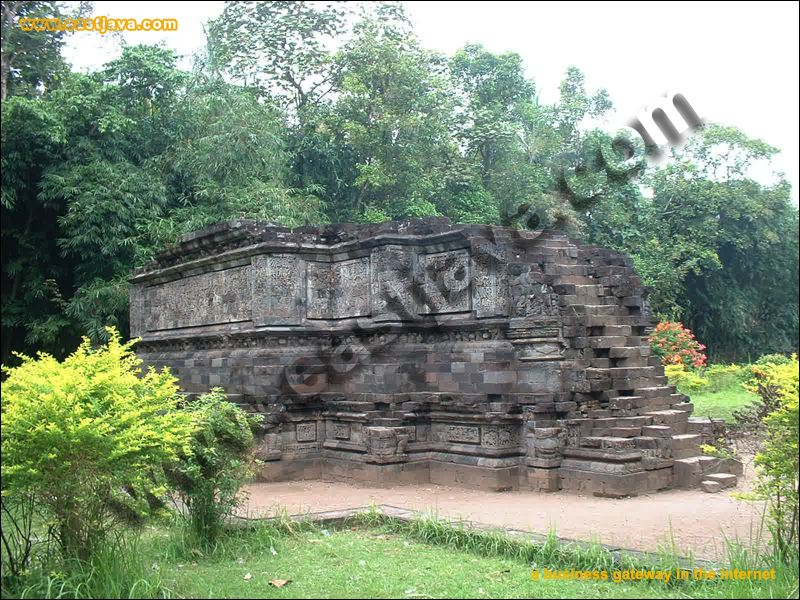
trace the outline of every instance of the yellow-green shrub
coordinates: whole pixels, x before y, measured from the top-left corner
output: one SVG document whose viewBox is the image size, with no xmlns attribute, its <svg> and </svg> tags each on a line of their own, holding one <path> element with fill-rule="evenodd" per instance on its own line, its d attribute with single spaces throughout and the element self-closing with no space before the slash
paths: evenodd
<svg viewBox="0 0 800 600">
<path fill-rule="evenodd" d="M 714 364 L 702 369 L 689 369 L 681 364 L 667 364 L 664 368 L 670 383 L 676 386 L 680 392 L 688 394 L 700 392 L 716 392 L 733 387 L 738 386 L 747 372 L 743 366 L 735 364 L 726 365 L 722 364 Z"/>
<path fill-rule="evenodd" d="M 88 558 L 109 533 L 127 517 L 147 514 L 151 508 L 148 499 L 165 493 L 163 466 L 176 460 L 179 451 L 187 449 L 194 426 L 191 416 L 176 409 L 178 401 L 176 379 L 166 370 L 141 372 L 140 361 L 131 350 L 132 342 L 122 344 L 116 330 L 109 329 L 110 340 L 106 346 L 93 350 L 87 338 L 63 363 L 44 353 L 34 358 L 21 356 L 22 362 L 17 368 L 3 368 L 8 377 L 2 387 L 2 493 L 5 501 L 31 494 L 65 557 Z"/>
<path fill-rule="evenodd" d="M 768 522 L 774 545 L 782 557 L 790 559 L 796 551 L 798 536 L 798 482 L 800 465 L 798 461 L 798 437 L 800 433 L 798 423 L 798 360 L 795 354 L 789 362 L 779 364 L 767 363 L 754 366 L 752 378 L 744 384 L 746 388 L 760 395 L 764 405 L 773 408 L 763 419 L 766 432 L 763 450 L 756 455 L 755 461 L 758 468 L 757 493 L 768 501 Z"/>
<path fill-rule="evenodd" d="M 665 372 L 670 384 L 675 385 L 678 390 L 683 393 L 688 394 L 694 393 L 705 389 L 708 385 L 708 379 L 701 375 L 698 371 L 686 369 L 682 364 L 669 364 L 665 366 Z"/>
</svg>

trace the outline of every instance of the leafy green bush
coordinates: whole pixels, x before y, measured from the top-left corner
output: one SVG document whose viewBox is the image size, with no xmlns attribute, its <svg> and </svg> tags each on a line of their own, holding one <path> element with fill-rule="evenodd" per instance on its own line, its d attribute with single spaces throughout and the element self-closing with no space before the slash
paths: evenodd
<svg viewBox="0 0 800 600">
<path fill-rule="evenodd" d="M 718 392 L 727 389 L 734 388 L 738 388 L 745 376 L 746 368 L 741 365 L 735 364 L 712 364 L 703 370 L 703 375 L 707 381 L 707 385 L 704 391 L 713 392 Z"/>
<path fill-rule="evenodd" d="M 784 391 L 791 383 L 786 380 L 791 378 L 792 370 L 796 381 L 797 375 L 797 356 L 787 357 L 780 355 L 766 355 L 754 363 L 747 366 L 743 370 L 744 380 L 741 386 L 746 390 L 759 396 L 757 401 L 735 412 L 734 415 L 741 428 L 758 432 L 764 428 L 767 415 L 781 408 Z"/>
<path fill-rule="evenodd" d="M 683 364 L 667 364 L 665 367 L 665 372 L 670 384 L 675 385 L 679 392 L 689 395 L 704 390 L 708 387 L 709 383 L 708 379 L 704 377 L 697 371 L 689 370 L 685 368 Z"/>
<path fill-rule="evenodd" d="M 766 434 L 763 450 L 757 454 L 755 460 L 758 470 L 756 492 L 768 501 L 768 523 L 775 547 L 780 556 L 785 558 L 796 555 L 798 536 L 798 486 L 800 474 L 800 465 L 798 461 L 798 437 L 800 433 L 798 423 L 798 360 L 795 354 L 788 363 L 758 365 L 753 369 L 754 377 L 744 385 L 761 396 L 763 406 L 772 408 L 763 419 Z"/>
<path fill-rule="evenodd" d="M 796 362 L 796 357 L 779 354 L 767 354 L 760 357 L 754 364 L 761 366 L 772 365 L 790 365 Z"/>
<path fill-rule="evenodd" d="M 163 465 L 176 461 L 180 451 L 188 448 L 193 425 L 191 415 L 177 409 L 177 382 L 166 369 L 160 372 L 150 369 L 142 375 L 139 359 L 131 351 L 132 342 L 121 343 L 119 334 L 110 328 L 108 345 L 93 350 L 87 338 L 63 363 L 46 354 L 39 354 L 36 359 L 20 355 L 21 364 L 14 368 L 2 368 L 8 377 L 2 388 L 2 494 L 5 502 L 31 497 L 64 557 L 86 560 L 119 525 L 150 513 L 155 505 L 150 501 L 166 492 Z"/>
<path fill-rule="evenodd" d="M 254 463 L 251 454 L 254 444 L 254 433 L 260 427 L 262 416 L 249 414 L 227 400 L 222 390 L 216 388 L 186 405 L 185 412 L 193 418 L 196 427 L 191 443 L 174 469 L 170 470 L 169 474 L 188 513 L 191 528 L 199 543 L 206 547 L 213 546 L 226 519 L 238 505 L 240 498 L 239 491 L 244 482 L 252 475 Z"/>
<path fill-rule="evenodd" d="M 704 369 L 688 369 L 682 364 L 665 364 L 665 373 L 671 384 L 676 386 L 680 392 L 688 394 L 700 392 L 717 392 L 727 389 L 738 387 L 750 371 L 745 367 L 735 364 L 726 365 L 722 364 L 711 365 Z"/>
</svg>

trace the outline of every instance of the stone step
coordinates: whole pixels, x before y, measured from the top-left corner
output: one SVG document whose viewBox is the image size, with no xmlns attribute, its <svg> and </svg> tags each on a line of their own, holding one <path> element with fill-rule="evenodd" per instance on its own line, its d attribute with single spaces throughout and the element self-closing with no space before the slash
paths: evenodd
<svg viewBox="0 0 800 600">
<path fill-rule="evenodd" d="M 602 277 L 617 275 L 624 277 L 630 276 L 630 271 L 624 267 L 620 265 L 613 265 L 608 264 L 604 265 L 595 265 L 594 272 L 597 276 Z"/>
<path fill-rule="evenodd" d="M 586 462 L 583 466 L 572 465 L 577 468 L 584 468 L 588 470 L 595 469 L 588 463 L 598 463 L 597 470 L 603 470 L 602 463 L 641 463 L 642 451 L 631 448 L 575 447 L 568 447 L 563 448 L 562 453 L 564 457 Z M 634 466 L 631 468 L 625 470 L 641 470 L 641 466 Z M 631 442 L 626 439 L 622 442 Z"/>
<path fill-rule="evenodd" d="M 628 314 L 627 310 L 623 307 L 616 305 L 586 304 L 584 307 L 583 313 L 589 315 L 601 316 L 605 315 L 614 316 L 624 316 Z"/>
<path fill-rule="evenodd" d="M 647 407 L 648 405 L 648 399 L 638 396 L 618 396 L 618 397 L 610 399 L 608 407 L 611 410 L 619 409 L 620 410 L 630 410 Z"/>
<path fill-rule="evenodd" d="M 612 316 L 596 315 L 587 314 L 585 317 L 585 324 L 587 327 L 600 326 L 604 326 L 610 324 L 626 324 L 635 327 L 647 327 L 649 321 L 645 317 L 634 315 L 628 315 L 624 316 L 616 315 Z"/>
<path fill-rule="evenodd" d="M 706 417 L 690 416 L 688 419 L 687 433 L 702 433 L 704 429 L 711 428 L 712 424 L 710 418 Z"/>
<path fill-rule="evenodd" d="M 646 451 L 647 455 L 664 459 L 671 458 L 671 453 L 672 441 L 671 437 L 639 436 L 634 439 L 635 447 L 642 450 Z"/>
<path fill-rule="evenodd" d="M 716 493 L 722 490 L 722 486 L 719 482 L 708 480 L 704 480 L 700 482 L 700 487 L 704 492 L 709 493 Z"/>
<path fill-rule="evenodd" d="M 736 475 L 728 473 L 713 473 L 705 476 L 705 481 L 711 481 L 717 483 L 724 489 L 734 487 L 736 486 L 738 480 Z"/>
<path fill-rule="evenodd" d="M 587 417 L 594 419 L 600 419 L 613 417 L 612 411 L 608 409 L 595 409 L 587 411 Z"/>
<path fill-rule="evenodd" d="M 642 416 L 652 417 L 653 421 L 653 425 L 668 425 L 672 428 L 672 432 L 676 434 L 685 433 L 688 426 L 688 413 L 681 410 L 674 410 L 670 408 L 665 410 L 653 410 L 644 412 Z"/>
<path fill-rule="evenodd" d="M 624 427 L 619 426 L 615 427 L 610 427 L 610 435 L 613 436 L 623 438 L 633 438 L 641 435 L 641 427 Z"/>
<path fill-rule="evenodd" d="M 626 417 L 617 417 L 617 426 L 622 427 L 641 427 L 653 424 L 653 420 L 652 417 L 646 416 L 628 416 Z"/>
<path fill-rule="evenodd" d="M 644 415 L 650 412 L 666 410 L 671 410 L 672 407 L 668 399 L 664 398 L 648 398 L 637 407 L 637 409 L 640 415 Z"/>
<path fill-rule="evenodd" d="M 654 426 L 662 424 L 669 425 L 680 423 L 688 424 L 688 416 L 686 412 L 679 410 L 668 409 L 664 410 L 649 411 L 642 416 L 652 417 Z"/>
<path fill-rule="evenodd" d="M 623 345 L 627 342 L 625 336 L 593 336 L 588 338 L 589 346 L 593 348 L 612 348 L 616 346 Z"/>
<path fill-rule="evenodd" d="M 673 469 L 674 479 L 674 486 L 680 488 L 696 488 L 702 481 L 706 479 L 706 475 L 718 472 L 721 462 L 719 458 L 707 456 L 695 456 L 687 458 L 675 459 Z"/>
<path fill-rule="evenodd" d="M 609 368 L 589 368 L 585 369 L 587 379 L 610 379 L 614 381 L 625 379 L 642 379 L 646 380 L 655 374 L 655 367 L 611 367 Z"/>
<path fill-rule="evenodd" d="M 744 466 L 741 460 L 734 458 L 722 458 L 717 472 L 732 474 L 738 476 L 742 476 L 744 471 Z"/>
<path fill-rule="evenodd" d="M 587 265 L 556 263 L 546 263 L 544 267 L 544 273 L 548 275 L 575 276 L 589 276 L 589 267 Z"/>
<path fill-rule="evenodd" d="M 636 395 L 648 398 L 655 398 L 664 396 L 668 397 L 675 392 L 675 387 L 670 385 L 665 386 L 647 387 L 635 389 Z"/>
<path fill-rule="evenodd" d="M 601 417 L 599 418 L 595 418 L 593 424 L 595 428 L 604 428 L 613 427 L 617 426 L 617 418 L 613 417 Z"/>
<path fill-rule="evenodd" d="M 614 362 L 609 366 L 623 368 L 653 367 L 657 365 L 650 364 L 651 360 L 651 357 L 643 357 L 637 356 L 635 357 L 610 359 Z"/>
<path fill-rule="evenodd" d="M 555 275 L 555 283 L 560 284 L 568 284 L 581 285 L 592 284 L 596 283 L 596 280 L 588 276 L 580 275 Z M 577 309 L 580 305 L 576 305 Z"/>
<path fill-rule="evenodd" d="M 607 325 L 603 327 L 603 335 L 612 336 L 632 336 L 632 327 L 629 325 Z"/>
<path fill-rule="evenodd" d="M 678 434 L 672 436 L 672 457 L 676 459 L 686 458 L 699 455 L 701 452 L 699 447 L 702 440 L 702 436 L 698 434 Z"/>
<path fill-rule="evenodd" d="M 649 437 L 656 437 L 671 438 L 674 433 L 672 427 L 665 425 L 651 425 L 647 426 L 642 426 L 642 435 Z"/>
<path fill-rule="evenodd" d="M 590 359 L 589 367 L 597 369 L 605 369 L 613 367 L 612 360 L 608 358 L 595 357 L 595 358 Z"/>
<path fill-rule="evenodd" d="M 649 376 L 636 378 L 620 378 L 611 380 L 612 386 L 612 390 L 624 392 L 622 395 L 638 395 L 638 389 L 644 386 L 660 383 L 660 377 L 653 375 Z"/>
<path fill-rule="evenodd" d="M 553 286 L 555 292 L 563 296 L 581 296 L 594 295 L 598 296 L 604 293 L 604 286 L 597 284 L 556 284 Z"/>
<path fill-rule="evenodd" d="M 645 366 L 643 367 L 613 367 L 605 370 L 610 374 L 612 379 L 625 379 L 648 378 L 656 375 L 656 367 Z"/>
<path fill-rule="evenodd" d="M 646 353 L 644 352 L 645 348 L 638 346 L 620 346 L 618 347 L 610 348 L 609 353 L 609 358 L 626 358 L 648 356 L 650 353 L 648 348 Z"/>
<path fill-rule="evenodd" d="M 703 434 L 705 440 L 715 440 L 722 435 L 724 428 L 724 419 L 697 416 L 695 417 L 689 417 L 687 425 L 687 432 L 694 433 L 699 433 Z"/>
<path fill-rule="evenodd" d="M 597 293 L 578 291 L 577 293 L 564 295 L 560 296 L 560 300 L 564 305 L 569 306 L 591 305 L 596 306 L 600 305 L 607 306 L 614 306 L 618 305 L 618 299 L 612 296 L 608 296 L 598 295 Z M 595 286 L 589 285 L 583 286 L 578 284 L 575 288 L 594 288 Z"/>
<path fill-rule="evenodd" d="M 559 304 L 562 306 L 581 306 L 590 303 L 594 305 L 600 304 L 605 305 L 617 305 L 617 299 L 613 297 L 596 296 L 592 297 L 585 297 L 574 295 L 563 295 L 559 297 Z"/>
<path fill-rule="evenodd" d="M 577 418 L 575 419 L 569 419 L 564 421 L 565 425 L 578 431 L 580 435 L 591 435 L 592 430 L 594 426 L 594 419 L 586 418 Z"/>
</svg>

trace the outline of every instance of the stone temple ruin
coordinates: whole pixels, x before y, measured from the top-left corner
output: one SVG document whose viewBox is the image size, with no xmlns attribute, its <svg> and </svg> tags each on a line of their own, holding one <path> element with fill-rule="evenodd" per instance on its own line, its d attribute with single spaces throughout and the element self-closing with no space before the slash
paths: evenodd
<svg viewBox="0 0 800 600">
<path fill-rule="evenodd" d="M 701 455 L 699 443 L 712 433 L 714 422 L 689 417 L 693 406 L 668 383 L 657 359 L 651 356 L 646 337 L 652 324 L 646 305 L 646 292 L 626 255 L 593 246 L 582 246 L 557 232 L 525 232 L 498 227 L 453 225 L 447 219 L 424 219 L 379 224 L 309 227 L 292 230 L 252 221 L 229 222 L 191 234 L 131 278 L 131 334 L 142 338 L 136 350 L 146 364 L 171 367 L 187 394 L 197 394 L 219 385 L 231 399 L 266 416 L 259 452 L 262 480 L 323 479 L 381 484 L 434 483 L 490 489 L 567 490 L 624 497 L 666 488 L 735 484 L 735 462 Z"/>
</svg>

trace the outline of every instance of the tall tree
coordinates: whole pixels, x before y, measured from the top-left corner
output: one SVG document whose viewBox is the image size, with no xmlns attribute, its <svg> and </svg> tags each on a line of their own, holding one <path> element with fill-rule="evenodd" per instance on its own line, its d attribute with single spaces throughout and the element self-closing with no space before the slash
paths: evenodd
<svg viewBox="0 0 800 600">
<path fill-rule="evenodd" d="M 90 13 L 91 2 L 82 2 L 70 8 L 64 2 L 3 0 L 2 5 L 0 43 L 0 96 L 4 101 L 9 95 L 20 94 L 30 96 L 52 87 L 57 79 L 64 76 L 69 70 L 61 54 L 61 50 L 69 32 L 54 30 L 39 31 L 20 28 L 19 19 L 52 19 L 78 18 Z"/>
<path fill-rule="evenodd" d="M 791 202 L 789 184 L 780 178 L 768 186 L 753 179 L 749 169 L 758 161 L 770 159 L 777 150 L 759 140 L 749 138 L 736 128 L 711 125 L 695 134 L 684 148 L 674 151 L 671 162 L 649 170 L 644 180 L 653 193 L 647 198 L 636 189 L 607 195 L 586 214 L 590 240 L 632 253 L 638 272 L 652 289 L 651 304 L 658 316 L 685 321 L 707 345 L 713 359 L 746 360 L 767 352 L 791 351 L 796 348 L 798 333 L 798 209 Z M 776 273 L 780 273 L 780 285 L 776 285 Z"/>
<path fill-rule="evenodd" d="M 316 3 L 290 0 L 259 2 L 227 2 L 220 17 L 209 22 L 209 42 L 212 47 L 216 66 L 246 84 L 260 87 L 268 94 L 281 98 L 298 113 L 309 104 L 317 101 L 330 91 L 333 74 L 331 70 L 331 43 L 344 26 L 344 9 L 338 2 Z"/>
<path fill-rule="evenodd" d="M 325 125 L 336 144 L 353 162 L 347 189 L 334 207 L 336 219 L 344 220 L 384 220 L 390 218 L 439 214 L 437 203 L 443 192 L 441 170 L 456 149 L 450 137 L 453 106 L 443 59 L 421 48 L 415 37 L 377 19 L 369 17 L 359 24 L 355 38 L 338 53 L 336 60 L 337 100 Z"/>
</svg>

